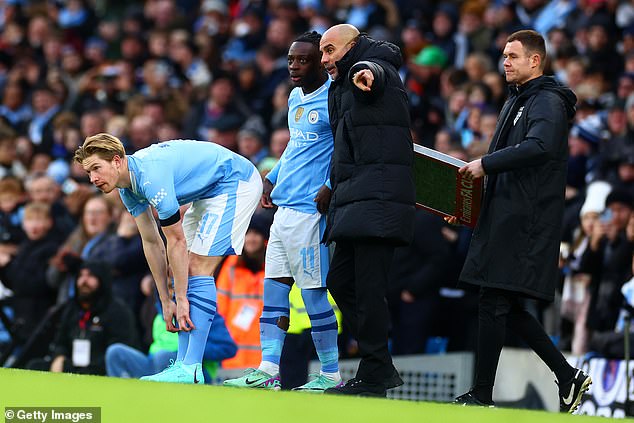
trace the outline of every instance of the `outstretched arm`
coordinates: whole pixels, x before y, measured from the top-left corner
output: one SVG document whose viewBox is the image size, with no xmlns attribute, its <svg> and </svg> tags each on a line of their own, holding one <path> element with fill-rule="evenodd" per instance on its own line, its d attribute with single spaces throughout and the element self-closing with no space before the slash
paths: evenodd
<svg viewBox="0 0 634 423">
<path fill-rule="evenodd" d="M 348 74 L 351 82 L 354 87 L 353 92 L 355 98 L 361 101 L 369 101 L 382 95 L 385 89 L 385 70 L 378 63 L 369 61 L 361 61 L 352 66 Z"/>
</svg>

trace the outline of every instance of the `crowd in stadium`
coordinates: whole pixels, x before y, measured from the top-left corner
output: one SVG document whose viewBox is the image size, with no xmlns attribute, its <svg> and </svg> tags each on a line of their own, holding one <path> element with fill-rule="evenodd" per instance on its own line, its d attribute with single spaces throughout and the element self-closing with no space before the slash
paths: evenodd
<svg viewBox="0 0 634 423">
<path fill-rule="evenodd" d="M 572 89 L 578 98 L 576 118 L 570 133 L 564 228 L 562 235 L 558 300 L 552 305 L 529 302 L 532 310 L 561 349 L 577 355 L 592 354 L 622 358 L 624 325 L 628 300 L 634 304 L 633 261 L 634 231 L 634 2 L 623 0 L 495 0 L 437 1 L 417 0 L 177 0 L 113 1 L 97 0 L 0 0 L 0 303 L 3 328 L 0 334 L 0 365 L 12 365 L 50 368 L 40 360 L 55 353 L 66 336 L 45 325 L 52 315 L 63 321 L 65 303 L 81 293 L 81 272 L 95 260 L 107 262 L 111 275 L 99 268 L 102 306 L 125 308 L 111 324 L 123 332 L 100 340 L 101 356 L 77 372 L 126 374 L 105 360 L 107 346 L 122 343 L 144 354 L 176 348 L 160 344 L 156 329 L 156 296 L 136 225 L 117 197 L 119 193 L 101 194 L 91 185 L 84 169 L 71 158 L 86 137 L 105 131 L 120 138 L 129 154 L 155 143 L 180 138 L 213 141 L 250 159 L 263 176 L 275 165 L 288 143 L 287 102 L 290 89 L 286 55 L 294 38 L 307 31 L 323 32 L 337 23 L 350 23 L 375 39 L 391 41 L 400 47 L 404 58 L 400 74 L 408 93 L 413 141 L 469 162 L 487 152 L 507 90 L 501 67 L 505 38 L 519 29 L 534 29 L 546 37 L 549 60 L 545 71 Z M 394 355 L 473 350 L 477 331 L 477 293 L 456 288 L 471 236 L 470 228 L 448 225 L 442 218 L 419 209 L 416 215 L 414 242 L 395 251 L 388 291 L 391 351 Z M 225 260 L 217 272 L 218 308 L 239 351 L 219 328 L 216 349 L 204 357 L 231 368 L 258 365 L 258 334 L 235 322 L 231 291 L 239 278 L 240 295 L 250 295 L 261 308 L 264 254 L 273 212 L 259 207 L 249 228 L 243 256 Z M 339 342 L 341 358 L 356 356 L 355 340 L 344 329 Z M 301 335 L 308 325 L 286 340 L 300 350 L 311 347 Z"/>
</svg>

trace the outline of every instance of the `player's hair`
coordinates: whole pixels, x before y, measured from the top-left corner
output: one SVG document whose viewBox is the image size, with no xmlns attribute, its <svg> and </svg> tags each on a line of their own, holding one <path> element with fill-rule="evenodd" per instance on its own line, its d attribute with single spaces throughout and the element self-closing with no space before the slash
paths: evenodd
<svg viewBox="0 0 634 423">
<path fill-rule="evenodd" d="M 527 55 L 538 54 L 540 57 L 540 68 L 543 69 L 546 63 L 546 54 L 545 41 L 541 34 L 533 30 L 520 30 L 510 35 L 507 39 L 507 43 L 515 41 L 519 41 L 522 45 Z"/>
<path fill-rule="evenodd" d="M 299 36 L 293 41 L 296 42 L 304 42 L 309 43 L 313 45 L 319 50 L 319 44 L 322 36 L 318 32 L 314 31 L 310 32 L 306 32 Z"/>
<path fill-rule="evenodd" d="M 100 133 L 86 138 L 82 146 L 79 147 L 75 152 L 73 160 L 81 165 L 85 159 L 93 155 L 97 155 L 99 158 L 110 161 L 117 155 L 121 157 L 125 157 L 125 150 L 120 140 L 115 136 L 105 133 Z"/>
</svg>

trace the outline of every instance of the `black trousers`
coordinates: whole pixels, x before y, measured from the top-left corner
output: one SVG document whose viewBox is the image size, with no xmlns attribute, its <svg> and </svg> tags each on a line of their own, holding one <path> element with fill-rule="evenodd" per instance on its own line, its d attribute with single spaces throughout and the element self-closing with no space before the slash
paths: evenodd
<svg viewBox="0 0 634 423">
<path fill-rule="evenodd" d="M 311 361 L 316 355 L 310 328 L 299 334 L 295 334 L 287 333 L 285 338 L 282 352 L 280 360 L 280 374 L 282 381 L 282 389 L 289 390 L 302 385 L 308 381 L 310 359 Z"/>
<path fill-rule="evenodd" d="M 327 278 L 327 286 L 342 313 L 343 320 L 358 343 L 361 360 L 356 377 L 371 383 L 382 383 L 393 375 L 394 369 L 388 347 L 389 314 L 386 297 L 388 275 L 395 247 L 384 243 L 364 240 L 349 242 L 337 242 Z"/>
<path fill-rule="evenodd" d="M 513 292 L 499 289 L 482 287 L 480 291 L 479 306 L 479 325 L 476 358 L 476 372 L 473 392 L 480 401 L 491 402 L 494 381 L 501 351 L 504 343 L 507 328 L 522 339 L 556 375 L 559 382 L 566 382 L 574 376 L 574 370 L 567 362 L 565 358 L 552 342 L 539 322 L 524 308 L 523 297 Z"/>
</svg>

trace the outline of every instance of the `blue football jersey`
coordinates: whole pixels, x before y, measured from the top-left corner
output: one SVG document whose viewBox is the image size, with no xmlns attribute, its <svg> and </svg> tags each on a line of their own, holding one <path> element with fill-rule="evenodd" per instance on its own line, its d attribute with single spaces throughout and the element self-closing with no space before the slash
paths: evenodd
<svg viewBox="0 0 634 423">
<path fill-rule="evenodd" d="M 254 165 L 247 159 L 217 144 L 205 141 L 183 140 L 174 140 L 148 146 L 127 157 L 132 187 L 119 190 L 122 201 L 130 213 L 135 217 L 139 215 L 150 205 L 155 207 L 160 219 L 166 219 L 174 215 L 178 210 L 180 205 L 234 191 L 239 181 L 247 181 L 256 170 Z"/>
<path fill-rule="evenodd" d="M 276 165 L 266 177 L 275 185 L 271 195 L 272 200 L 276 205 L 311 214 L 317 212 L 316 205 L 314 198 L 321 186 L 329 179 L 330 163 L 333 150 L 333 136 L 329 121 L 328 108 L 328 91 L 331 82 L 329 77 L 322 86 L 313 92 L 305 95 L 300 87 L 293 89 L 289 96 L 288 126 L 290 133 L 290 140 L 284 152 Z"/>
</svg>

